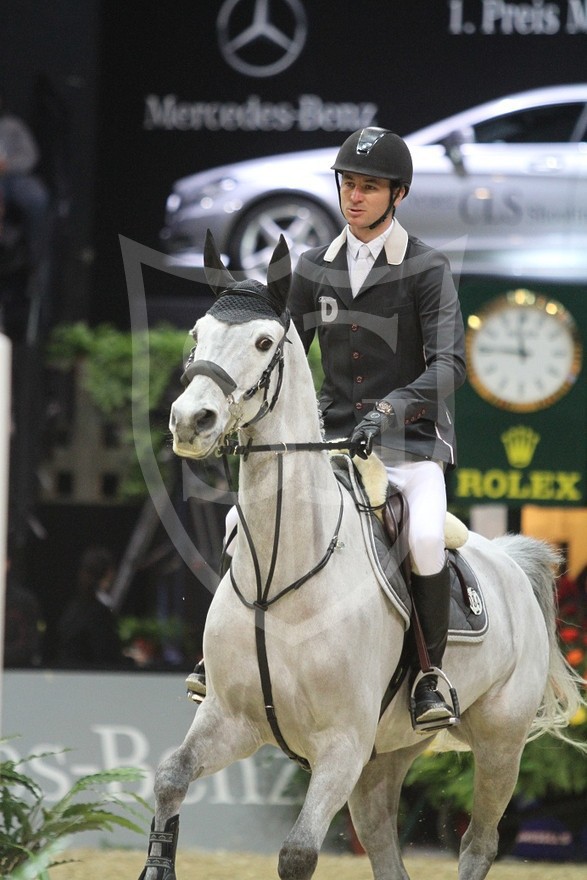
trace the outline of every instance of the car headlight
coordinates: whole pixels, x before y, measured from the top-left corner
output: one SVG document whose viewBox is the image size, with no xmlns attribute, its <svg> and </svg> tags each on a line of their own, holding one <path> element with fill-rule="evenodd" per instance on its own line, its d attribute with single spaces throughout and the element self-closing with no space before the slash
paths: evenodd
<svg viewBox="0 0 587 880">
<path fill-rule="evenodd" d="M 230 177 L 222 177 L 207 184 L 200 190 L 199 197 L 199 201 L 208 200 L 213 200 L 219 196 L 222 196 L 234 190 L 237 185 L 237 181 Z"/>
<path fill-rule="evenodd" d="M 166 203 L 166 209 L 169 214 L 177 213 L 180 209 L 190 204 L 197 204 L 203 209 L 208 210 L 212 208 L 217 200 L 234 190 L 237 186 L 237 180 L 224 176 L 223 177 L 213 180 L 203 186 L 195 188 L 190 191 L 186 191 L 181 194 L 176 191 L 171 193 L 168 197 Z"/>
<path fill-rule="evenodd" d="M 166 203 L 166 209 L 168 213 L 173 213 L 177 212 L 180 207 L 181 203 L 181 198 L 178 193 L 173 193 L 168 196 Z"/>
</svg>

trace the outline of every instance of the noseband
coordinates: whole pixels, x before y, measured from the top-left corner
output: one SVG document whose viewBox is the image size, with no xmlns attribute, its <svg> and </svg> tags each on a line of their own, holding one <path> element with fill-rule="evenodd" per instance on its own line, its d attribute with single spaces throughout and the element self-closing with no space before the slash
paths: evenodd
<svg viewBox="0 0 587 880">
<path fill-rule="evenodd" d="M 284 347 L 287 330 L 278 344 L 271 360 L 256 383 L 243 393 L 242 399 L 249 401 L 259 390 L 263 390 L 263 399 L 256 415 L 246 423 L 238 427 L 245 428 L 256 423 L 274 409 L 277 402 L 283 381 L 284 355 Z M 195 359 L 196 345 L 191 350 L 180 380 L 186 389 L 196 375 L 203 375 L 213 380 L 218 386 L 226 397 L 229 408 L 236 403 L 233 394 L 237 387 L 237 383 L 233 379 L 222 367 L 212 361 Z M 271 401 L 268 400 L 270 382 L 273 370 L 278 367 L 277 384 Z"/>
</svg>

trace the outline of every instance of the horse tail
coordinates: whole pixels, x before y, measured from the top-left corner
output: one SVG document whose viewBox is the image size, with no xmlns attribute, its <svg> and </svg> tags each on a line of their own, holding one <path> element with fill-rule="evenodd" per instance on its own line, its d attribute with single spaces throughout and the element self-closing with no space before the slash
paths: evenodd
<svg viewBox="0 0 587 880">
<path fill-rule="evenodd" d="M 564 731 L 581 708 L 587 708 L 587 702 L 580 692 L 585 685 L 584 680 L 568 662 L 562 652 L 557 633 L 557 599 L 555 574 L 562 561 L 561 554 L 546 542 L 523 535 L 506 535 L 495 539 L 492 543 L 498 546 L 519 565 L 529 579 L 546 624 L 549 646 L 549 665 L 547 682 L 542 702 L 527 739 L 532 740 L 546 733 L 550 734 L 587 752 L 587 745 L 572 738 Z"/>
</svg>

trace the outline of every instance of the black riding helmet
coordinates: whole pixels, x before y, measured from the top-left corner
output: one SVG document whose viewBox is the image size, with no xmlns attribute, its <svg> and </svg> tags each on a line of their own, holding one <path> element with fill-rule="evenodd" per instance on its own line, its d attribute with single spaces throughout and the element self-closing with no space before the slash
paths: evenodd
<svg viewBox="0 0 587 880">
<path fill-rule="evenodd" d="M 335 172 L 335 178 L 340 200 L 340 184 L 339 173 L 348 172 L 372 176 L 390 180 L 390 204 L 385 212 L 370 228 L 374 228 L 386 219 L 392 210 L 396 192 L 399 187 L 405 187 L 406 196 L 411 185 L 413 173 L 412 159 L 408 146 L 402 138 L 389 130 L 378 127 L 367 127 L 355 132 L 347 138 L 340 148 L 332 168 Z"/>
</svg>

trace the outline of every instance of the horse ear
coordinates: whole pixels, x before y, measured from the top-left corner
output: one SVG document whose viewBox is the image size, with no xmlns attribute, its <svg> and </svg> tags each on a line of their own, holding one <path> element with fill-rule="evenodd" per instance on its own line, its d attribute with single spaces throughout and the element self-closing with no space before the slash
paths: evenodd
<svg viewBox="0 0 587 880">
<path fill-rule="evenodd" d="M 217 296 L 235 284 L 235 280 L 228 269 L 224 265 L 210 229 L 208 229 L 206 235 L 204 249 L 204 264 L 206 279 L 215 296 Z"/>
<path fill-rule="evenodd" d="M 286 309 L 291 282 L 291 262 L 289 249 L 287 244 L 283 235 L 281 235 L 272 256 L 268 267 L 267 278 L 267 285 L 270 297 L 278 313 L 282 313 Z"/>
</svg>

